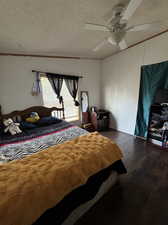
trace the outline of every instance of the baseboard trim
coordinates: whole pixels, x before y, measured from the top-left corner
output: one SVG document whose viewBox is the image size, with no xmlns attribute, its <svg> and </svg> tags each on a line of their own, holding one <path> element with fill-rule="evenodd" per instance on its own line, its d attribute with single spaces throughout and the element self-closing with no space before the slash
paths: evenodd
<svg viewBox="0 0 168 225">
<path fill-rule="evenodd" d="M 137 137 L 135 135 L 125 132 L 119 130 L 114 128 L 109 128 L 109 130 L 114 131 L 115 131 L 125 134 L 135 137 Z"/>
</svg>

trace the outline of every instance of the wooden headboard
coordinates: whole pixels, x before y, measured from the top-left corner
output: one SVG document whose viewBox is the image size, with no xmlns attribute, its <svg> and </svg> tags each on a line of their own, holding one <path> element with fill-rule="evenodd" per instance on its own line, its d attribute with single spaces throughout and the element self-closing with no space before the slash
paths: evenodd
<svg viewBox="0 0 168 225">
<path fill-rule="evenodd" d="M 54 116 L 60 119 L 65 119 L 64 108 L 59 108 L 55 107 L 49 108 L 42 106 L 35 106 L 31 107 L 21 111 L 14 111 L 8 114 L 0 114 L 0 118 L 1 122 L 2 120 L 7 118 L 11 118 L 15 121 L 23 120 L 29 116 L 31 112 L 36 112 L 38 113 L 40 117 L 49 116 L 53 115 Z"/>
</svg>

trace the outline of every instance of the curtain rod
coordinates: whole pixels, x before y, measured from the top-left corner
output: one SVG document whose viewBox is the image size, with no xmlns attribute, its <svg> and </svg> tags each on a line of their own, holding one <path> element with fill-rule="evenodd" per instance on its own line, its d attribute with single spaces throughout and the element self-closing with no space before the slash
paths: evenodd
<svg viewBox="0 0 168 225">
<path fill-rule="evenodd" d="M 62 74 L 54 73 L 46 72 L 42 71 L 32 70 L 32 72 L 41 73 L 46 73 L 44 74 L 49 73 L 50 74 L 62 76 L 67 78 L 70 77 L 83 78 L 83 76 L 81 76 L 70 75 Z"/>
</svg>

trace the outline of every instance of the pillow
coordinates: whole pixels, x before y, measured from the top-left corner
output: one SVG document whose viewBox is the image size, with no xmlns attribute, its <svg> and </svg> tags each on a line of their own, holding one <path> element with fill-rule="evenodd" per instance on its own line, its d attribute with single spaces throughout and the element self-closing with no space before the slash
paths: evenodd
<svg viewBox="0 0 168 225">
<path fill-rule="evenodd" d="M 36 123 L 40 118 L 37 112 L 31 112 L 30 117 L 26 118 L 26 122 L 35 123 Z"/>
<path fill-rule="evenodd" d="M 55 117 L 49 116 L 47 117 L 43 117 L 38 120 L 36 124 L 39 126 L 45 126 L 55 124 L 60 123 L 62 120 Z"/>
<path fill-rule="evenodd" d="M 30 129 L 37 128 L 37 125 L 36 124 L 24 121 L 23 120 L 20 124 L 21 128 L 24 129 Z"/>
</svg>

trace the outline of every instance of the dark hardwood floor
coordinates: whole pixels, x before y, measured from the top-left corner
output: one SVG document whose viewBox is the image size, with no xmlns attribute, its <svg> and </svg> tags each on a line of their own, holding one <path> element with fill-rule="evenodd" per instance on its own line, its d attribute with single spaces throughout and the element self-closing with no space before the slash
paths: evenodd
<svg viewBox="0 0 168 225">
<path fill-rule="evenodd" d="M 107 132 L 102 132 L 102 134 L 114 140 L 120 147 L 123 151 L 124 156 L 123 161 L 127 167 L 128 173 L 120 177 L 120 182 L 113 187 L 97 204 L 78 221 L 75 225 L 125 225 L 168 225 L 168 151 L 162 150 L 158 147 L 154 145 L 133 137 L 133 136 L 119 132 L 113 131 L 109 131 Z"/>
</svg>

